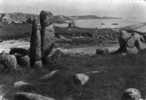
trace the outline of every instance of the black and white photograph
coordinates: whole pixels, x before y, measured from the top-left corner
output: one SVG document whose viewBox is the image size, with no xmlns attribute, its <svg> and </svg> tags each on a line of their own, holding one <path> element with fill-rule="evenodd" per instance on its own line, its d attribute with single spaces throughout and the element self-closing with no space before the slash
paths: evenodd
<svg viewBox="0 0 146 100">
<path fill-rule="evenodd" d="M 0 0 L 0 100 L 146 100 L 146 0 Z"/>
</svg>

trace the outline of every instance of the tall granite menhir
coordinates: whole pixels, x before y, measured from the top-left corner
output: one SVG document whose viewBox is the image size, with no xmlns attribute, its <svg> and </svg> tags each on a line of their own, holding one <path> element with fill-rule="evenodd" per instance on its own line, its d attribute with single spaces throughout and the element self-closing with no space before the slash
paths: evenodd
<svg viewBox="0 0 146 100">
<path fill-rule="evenodd" d="M 41 11 L 40 14 L 40 18 L 41 32 L 41 44 L 42 58 L 43 64 L 46 64 L 47 62 L 47 57 L 49 53 L 50 53 L 52 49 L 52 46 L 54 46 L 55 37 L 54 32 L 55 34 L 53 24 L 53 14 L 50 12 L 45 11 Z M 49 50 L 50 52 L 48 52 Z"/>
<path fill-rule="evenodd" d="M 42 62 L 41 57 L 42 59 L 41 46 L 41 36 L 40 31 L 40 27 L 37 23 L 35 18 L 32 23 L 32 31 L 30 43 L 30 61 L 31 67 L 36 67 L 34 68 L 38 67 L 38 68 L 42 67 Z"/>
<path fill-rule="evenodd" d="M 50 12 L 45 11 L 41 11 L 40 14 L 40 25 L 38 24 L 36 19 L 33 20 L 32 25 L 32 31 L 30 43 L 30 62 L 31 66 L 37 68 L 35 67 L 39 67 L 39 68 L 43 66 L 48 63 L 48 55 L 50 54 L 54 47 L 55 37 L 55 33 L 53 25 L 53 14 Z"/>
</svg>

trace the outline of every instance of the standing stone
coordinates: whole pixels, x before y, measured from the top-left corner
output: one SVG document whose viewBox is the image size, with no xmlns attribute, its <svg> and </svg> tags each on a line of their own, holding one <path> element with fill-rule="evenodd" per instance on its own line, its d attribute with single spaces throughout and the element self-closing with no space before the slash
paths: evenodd
<svg viewBox="0 0 146 100">
<path fill-rule="evenodd" d="M 54 100 L 56 99 L 48 96 L 44 96 L 40 94 L 28 92 L 16 92 L 12 91 L 14 92 L 8 93 L 5 95 L 4 95 L 2 100 Z"/>
<path fill-rule="evenodd" d="M 28 55 L 22 56 L 24 55 L 16 55 L 17 61 L 19 65 L 23 67 L 28 68 L 30 67 L 30 57 Z"/>
<path fill-rule="evenodd" d="M 73 76 L 75 77 L 73 78 L 81 82 L 78 82 L 81 84 L 79 85 L 84 85 L 89 81 L 90 77 L 87 75 L 83 73 L 77 73 Z"/>
<path fill-rule="evenodd" d="M 40 13 L 40 17 L 41 31 L 41 41 L 42 45 L 41 43 L 42 57 L 43 63 L 47 62 L 46 61 L 46 57 L 49 56 L 45 53 L 51 48 L 49 47 L 53 44 L 51 43 L 54 43 L 55 39 L 55 33 L 54 28 L 52 22 L 53 24 L 53 14 L 50 12 L 45 11 L 41 11 Z"/>
<path fill-rule="evenodd" d="M 31 67 L 40 67 L 38 68 L 42 67 L 42 63 L 41 58 L 42 58 L 41 47 L 41 41 L 40 28 L 38 24 L 37 25 L 36 20 L 34 20 L 32 24 L 32 31 L 30 43 L 30 61 Z"/>
<path fill-rule="evenodd" d="M 118 53 L 123 53 L 132 54 L 136 54 L 140 51 L 146 49 L 146 43 L 143 41 L 145 41 L 143 36 L 139 34 L 132 30 L 120 30 L 119 42 L 119 46 L 120 46 L 118 50 L 113 53 L 113 54 Z"/>
<path fill-rule="evenodd" d="M 121 38 L 125 40 L 126 40 L 133 34 L 128 31 L 126 30 L 121 30 L 120 35 Z"/>
<path fill-rule="evenodd" d="M 51 24 L 51 22 L 52 24 L 51 19 L 53 19 L 53 14 L 50 12 L 49 12 L 42 10 L 40 13 L 40 23 L 42 27 L 45 27 Z"/>
<path fill-rule="evenodd" d="M 143 36 L 137 33 L 133 33 L 131 36 L 131 37 L 127 42 L 127 53 L 136 54 L 140 51 L 146 49 L 146 44 L 142 41 L 144 41 L 143 38 Z"/>
<path fill-rule="evenodd" d="M 132 33 L 129 31 L 128 30 L 120 30 L 120 35 L 118 39 L 119 40 L 119 45 L 120 46 L 119 49 L 116 52 L 114 52 L 114 55 L 115 53 L 129 53 L 127 52 L 127 48 L 129 50 L 128 45 L 129 45 L 129 43 L 130 43 L 130 46 L 132 44 L 133 46 L 132 46 L 132 49 L 130 48 L 130 50 L 133 50 L 129 52 L 138 52 L 135 50 L 135 48 L 133 48 L 135 46 L 134 44 L 135 43 L 135 40 L 133 42 Z M 131 41 L 132 40 L 132 41 Z M 130 42 L 131 42 L 131 43 Z"/>
<path fill-rule="evenodd" d="M 4 70 L 10 71 L 10 69 L 17 69 L 17 60 L 15 56 L 13 55 L 7 54 L 9 53 L 2 52 L 0 55 L 0 64 L 5 66 L 3 66 L 4 68 Z"/>
<path fill-rule="evenodd" d="M 138 49 L 141 50 L 145 50 L 146 49 L 146 45 L 145 40 L 143 36 L 137 33 L 135 33 L 135 37 L 137 41 L 136 40 L 136 44 L 135 44 Z"/>
<path fill-rule="evenodd" d="M 132 33 L 130 33 L 125 30 L 121 30 L 119 38 L 119 46 L 120 44 L 119 52 L 121 53 L 125 52 L 124 53 L 126 52 L 126 48 L 127 40 L 130 38 L 131 34 Z"/>
<path fill-rule="evenodd" d="M 135 33 L 134 35 L 133 33 L 127 41 L 126 49 L 128 54 L 137 54 L 138 53 L 138 49 L 135 44 L 137 40 L 135 37 Z"/>
<path fill-rule="evenodd" d="M 143 100 L 141 94 L 141 93 L 138 89 L 134 88 L 129 88 L 125 90 L 122 96 L 121 100 Z"/>
</svg>

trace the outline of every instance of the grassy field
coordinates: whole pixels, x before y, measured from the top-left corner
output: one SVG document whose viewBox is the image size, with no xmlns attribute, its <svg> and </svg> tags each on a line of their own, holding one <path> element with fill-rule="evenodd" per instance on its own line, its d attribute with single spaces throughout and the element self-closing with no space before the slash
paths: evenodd
<svg viewBox="0 0 146 100">
<path fill-rule="evenodd" d="M 104 100 L 115 100 L 120 99 L 123 90 L 127 88 L 134 87 L 140 89 L 143 93 L 144 94 L 146 93 L 145 82 L 145 67 L 146 63 L 145 61 L 146 57 L 145 53 L 142 53 L 138 55 L 133 55 L 121 56 L 117 55 L 111 56 L 94 56 L 90 57 L 88 56 L 80 57 L 62 58 L 60 62 L 65 62 L 60 64 L 68 67 L 72 70 L 78 72 L 85 72 L 95 70 L 103 70 L 103 73 L 91 75 L 92 77 L 88 84 L 84 87 L 85 89 L 83 92 L 83 96 L 79 97 L 80 99 L 78 100 L 99 100 L 97 99 Z"/>
<path fill-rule="evenodd" d="M 29 24 L 6 24 L 0 23 L 0 39 L 2 40 L 15 39 L 24 38 L 30 36 L 31 30 L 31 25 Z"/>
<path fill-rule="evenodd" d="M 54 77 L 52 80 L 42 81 L 39 80 L 39 77 L 43 76 L 44 74 L 50 72 L 47 70 L 24 70 L 21 72 L 14 72 L 7 74 L 1 74 L 0 77 L 0 83 L 2 84 L 6 84 L 10 87 L 11 91 L 13 90 L 12 85 L 15 81 L 22 80 L 24 80 L 31 83 L 36 87 L 38 91 L 37 92 L 43 95 L 51 96 L 56 98 L 60 98 L 66 96 L 72 96 L 74 100 L 120 100 L 123 90 L 127 88 L 131 88 L 132 87 L 137 88 L 141 91 L 143 96 L 145 96 L 146 92 L 146 76 L 145 78 L 146 72 L 146 52 L 141 52 L 140 54 L 136 55 L 130 55 L 124 56 L 120 55 L 116 55 L 98 56 L 100 55 L 90 56 L 86 55 L 80 56 L 62 55 L 61 58 L 57 59 L 56 61 L 56 65 L 54 66 L 49 65 L 47 66 L 57 68 L 68 69 L 63 71 L 59 74 L 60 75 Z M 81 88 L 74 89 L 70 84 L 68 80 L 69 79 L 69 75 L 73 73 L 95 71 L 95 70 L 100 71 L 101 71 L 101 73 L 93 74 L 89 74 L 90 78 L 89 82 Z M 63 100 L 67 100 L 67 97 L 66 99 Z"/>
<path fill-rule="evenodd" d="M 78 56 L 80 55 L 63 55 L 59 58 L 56 60 L 56 64 L 50 65 L 47 67 L 60 68 L 63 70 L 58 74 L 60 75 L 55 76 L 52 80 L 42 81 L 39 80 L 40 77 L 49 72 L 49 70 L 48 69 L 36 70 L 28 69 L 24 69 L 20 71 L 14 71 L 7 73 L 0 73 L 0 84 L 2 84 L 6 85 L 8 92 L 9 90 L 10 95 L 12 91 L 16 91 L 13 86 L 13 83 L 17 81 L 22 80 L 29 82 L 35 86 L 37 90 L 35 91 L 38 93 L 43 94 L 41 95 L 51 96 L 59 99 L 63 97 L 72 96 L 74 100 L 120 100 L 121 98 L 122 93 L 124 89 L 133 87 L 137 88 L 141 91 L 143 96 L 145 96 L 146 92 L 146 58 L 146 51 L 142 52 L 137 55 L 129 55 L 125 56 L 119 55 L 104 55 L 106 56 L 96 55 L 92 56 L 86 55 Z M 0 36 L 2 40 L 7 39 L 14 39 L 28 37 L 30 34 L 27 33 L 31 31 L 31 25 L 27 24 L 10 24 L 8 25 L 0 24 Z M 73 88 L 69 80 L 70 78 L 70 74 L 81 72 L 85 73 L 83 72 L 96 71 L 94 70 L 101 71 L 101 73 L 94 74 L 90 74 L 91 79 L 89 81 L 86 85 L 81 88 Z M 86 42 L 84 39 L 82 44 L 86 44 L 87 40 Z M 81 43 L 81 41 L 77 41 L 75 44 Z M 63 100 L 72 100 L 66 98 Z M 93 40 L 88 40 L 91 41 Z"/>
<path fill-rule="evenodd" d="M 106 42 L 115 41 L 118 33 L 115 32 L 110 29 L 101 29 L 97 31 L 97 34 L 93 35 L 95 31 L 95 29 L 91 29 L 87 28 L 86 29 L 78 28 L 74 28 L 70 30 L 69 30 L 66 28 L 55 28 L 56 34 L 61 35 L 62 35 L 68 39 L 72 40 L 71 41 L 61 40 L 57 41 L 57 45 L 58 43 L 59 45 L 65 47 L 63 46 L 68 47 L 69 44 L 69 47 L 76 46 L 83 46 L 83 45 L 85 46 L 98 45 L 102 42 L 103 43 L 103 41 Z M 29 40 L 29 39 L 31 32 L 31 25 L 29 24 L 13 24 L 15 23 L 10 24 L 6 24 L 0 23 L 0 39 L 1 41 L 5 40 L 18 39 L 25 39 Z M 102 35 L 101 39 L 97 39 Z M 99 35 L 100 35 L 99 37 L 95 37 Z M 93 38 L 94 37 L 96 38 Z M 101 40 L 102 39 L 102 41 Z"/>
</svg>

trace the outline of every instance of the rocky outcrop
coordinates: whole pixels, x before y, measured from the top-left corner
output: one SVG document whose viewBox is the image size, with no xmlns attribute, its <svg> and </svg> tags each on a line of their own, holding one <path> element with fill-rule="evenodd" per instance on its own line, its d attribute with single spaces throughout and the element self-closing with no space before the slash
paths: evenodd
<svg viewBox="0 0 146 100">
<path fill-rule="evenodd" d="M 23 13 L 4 13 L 2 14 L 1 15 L 0 20 L 1 22 L 9 24 L 14 23 L 29 23 L 28 20 L 36 16 L 37 15 Z"/>
<path fill-rule="evenodd" d="M 146 44 L 143 36 L 137 33 L 132 31 L 133 30 L 121 30 L 119 38 L 119 47 L 120 45 L 119 49 L 114 53 L 125 53 L 132 54 L 136 54 L 140 51 L 146 49 Z"/>
</svg>

